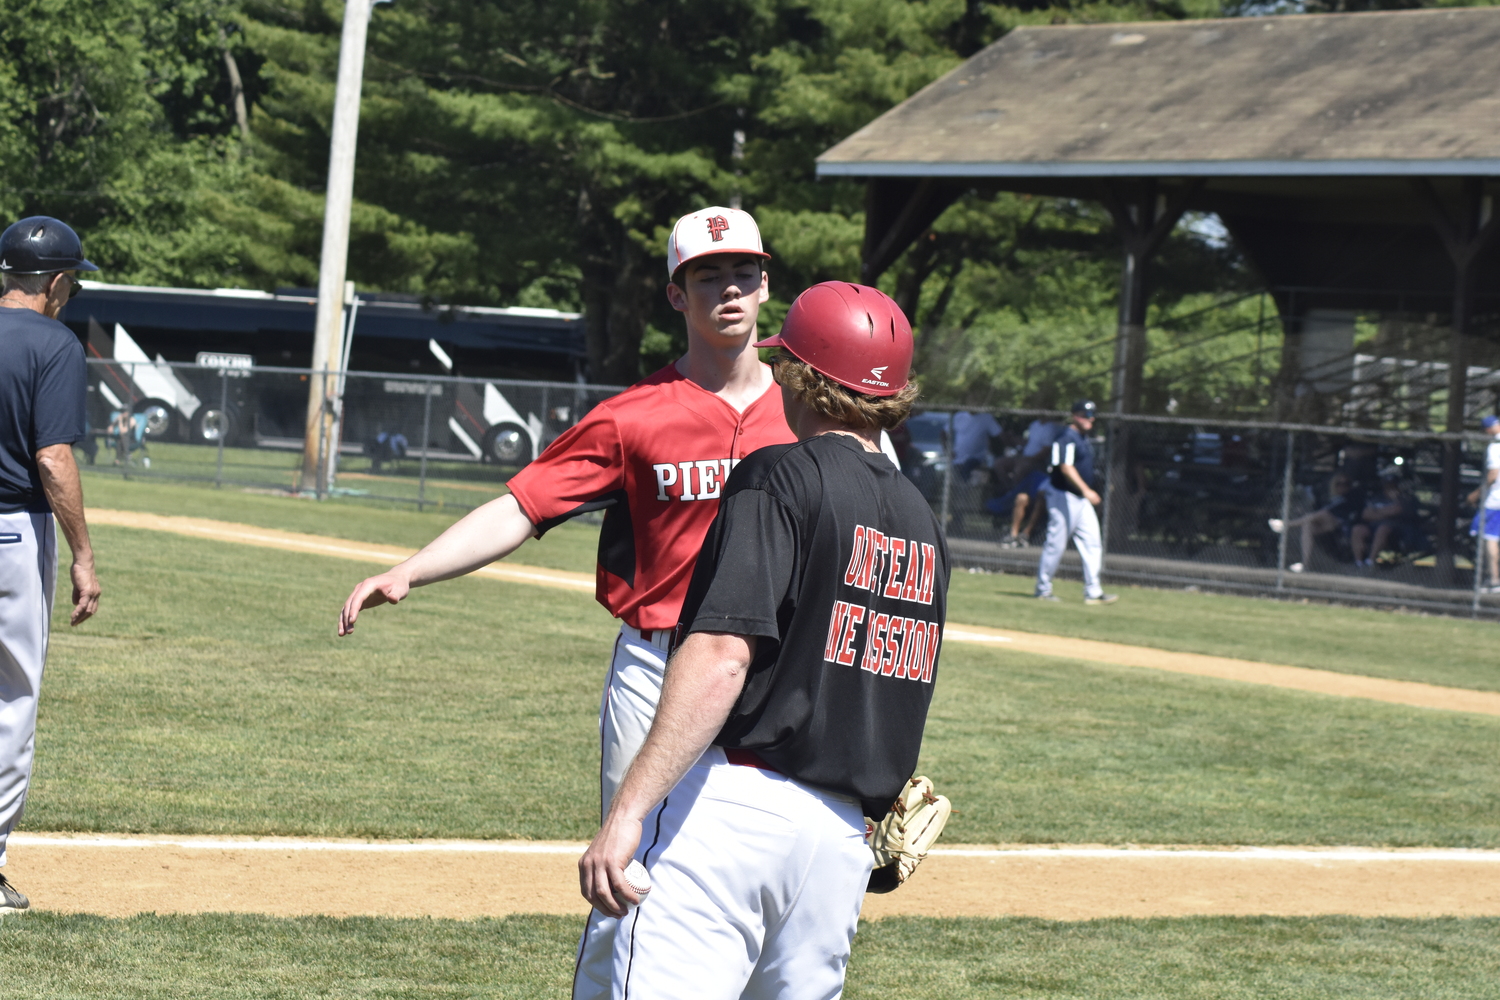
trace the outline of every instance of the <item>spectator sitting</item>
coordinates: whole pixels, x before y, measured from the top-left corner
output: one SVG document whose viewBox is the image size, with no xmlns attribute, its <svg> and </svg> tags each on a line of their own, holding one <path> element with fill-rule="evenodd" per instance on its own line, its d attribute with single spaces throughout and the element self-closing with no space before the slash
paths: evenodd
<svg viewBox="0 0 1500 1000">
<path fill-rule="evenodd" d="M 1279 534 L 1288 529 L 1300 528 L 1301 560 L 1290 564 L 1288 568 L 1295 573 L 1303 572 L 1310 561 L 1316 536 L 1341 529 L 1346 536 L 1363 511 L 1362 498 L 1354 491 L 1352 479 L 1347 473 L 1340 471 L 1333 475 L 1329 483 L 1329 502 L 1318 510 L 1287 522 L 1274 518 L 1269 520 L 1270 529 Z"/>
<path fill-rule="evenodd" d="M 111 413 L 110 422 L 106 429 L 106 438 L 111 441 L 115 449 L 116 456 L 113 464 L 118 465 L 128 464 L 130 453 L 144 447 L 145 418 L 143 414 L 135 414 L 125 410 L 116 410 Z"/>
<path fill-rule="evenodd" d="M 989 449 L 990 438 L 998 437 L 1002 432 L 1001 427 L 992 414 L 960 412 L 953 416 L 953 460 L 960 479 L 967 480 L 976 473 L 981 466 L 988 468 L 992 460 Z"/>
<path fill-rule="evenodd" d="M 1387 549 L 1393 535 L 1407 551 L 1414 551 L 1423 545 L 1424 539 L 1418 521 L 1418 511 L 1416 498 L 1406 489 L 1399 471 L 1391 467 L 1382 473 L 1380 479 L 1383 498 L 1367 505 L 1361 515 L 1361 520 L 1352 527 L 1350 541 L 1356 567 L 1372 568 L 1376 556 Z"/>
<path fill-rule="evenodd" d="M 371 459 L 371 472 L 380 473 L 385 462 L 403 458 L 407 455 L 408 442 L 406 437 L 398 432 L 396 433 L 380 431 L 373 440 L 365 446 L 365 453 Z"/>
<path fill-rule="evenodd" d="M 1013 548 L 1026 547 L 1040 515 L 1045 509 L 1045 499 L 1041 494 L 1043 485 L 1048 479 L 1045 469 L 1038 467 L 1025 476 L 1004 495 L 986 501 L 984 508 L 997 517 L 1002 517 L 1009 508 L 1011 515 L 1011 523 L 1008 537 L 1002 541 L 1002 547 Z M 1026 522 L 1023 530 L 1022 520 Z"/>
</svg>

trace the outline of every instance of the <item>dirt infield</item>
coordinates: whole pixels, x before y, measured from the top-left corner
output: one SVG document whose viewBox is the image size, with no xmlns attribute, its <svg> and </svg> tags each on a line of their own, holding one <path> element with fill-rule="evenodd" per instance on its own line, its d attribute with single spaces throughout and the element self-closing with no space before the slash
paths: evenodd
<svg viewBox="0 0 1500 1000">
<path fill-rule="evenodd" d="M 243 912 L 282 916 L 322 914 L 464 918 L 522 913 L 585 914 L 577 889 L 576 860 L 585 844 L 524 842 L 346 842 L 267 838 L 183 838 L 18 834 L 11 837 L 9 873 L 40 909 L 121 917 L 140 912 Z M 866 897 L 864 916 L 1029 916 L 1053 919 L 1210 915 L 1500 916 L 1500 851 L 1327 849 L 1119 849 L 1076 847 L 950 847 L 931 856 L 910 883 L 893 894 Z"/>
<path fill-rule="evenodd" d="M 951 622 L 945 638 L 950 641 L 1012 649 L 1027 653 L 1172 672 L 1344 697 L 1354 697 L 1416 707 L 1500 716 L 1500 693 L 1469 690 L 1198 654 L 1167 651 L 1139 646 L 997 629 Z M 91 508 L 86 515 L 93 524 L 169 532 L 199 538 L 390 565 L 407 558 L 415 550 L 206 519 Z M 596 581 L 590 575 L 503 562 L 477 570 L 474 576 L 593 593 Z"/>
</svg>

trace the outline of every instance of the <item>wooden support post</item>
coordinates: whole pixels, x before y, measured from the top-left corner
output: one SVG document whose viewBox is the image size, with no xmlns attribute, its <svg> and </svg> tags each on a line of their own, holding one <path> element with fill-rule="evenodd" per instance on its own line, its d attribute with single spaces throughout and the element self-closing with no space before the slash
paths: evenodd
<svg viewBox="0 0 1500 1000">
<path fill-rule="evenodd" d="M 878 178 L 866 182 L 866 229 L 862 251 L 861 282 L 873 286 L 878 279 L 922 233 L 926 231 L 959 195 L 962 189 L 930 179 Z"/>
<path fill-rule="evenodd" d="M 1432 181 L 1424 178 L 1413 183 L 1454 265 L 1455 277 L 1449 348 L 1448 395 L 1445 431 L 1460 434 L 1464 429 L 1467 388 L 1467 361 L 1466 338 L 1473 311 L 1473 262 L 1497 231 L 1497 219 L 1490 209 L 1482 178 L 1463 178 L 1457 216 L 1450 213 Z M 1455 582 L 1454 539 L 1460 483 L 1461 442 L 1457 440 L 1444 441 L 1435 566 L 1440 581 Z"/>
<path fill-rule="evenodd" d="M 1106 498 L 1102 529 L 1104 548 L 1107 555 L 1112 523 L 1125 507 L 1116 499 L 1128 485 L 1126 481 L 1130 451 L 1130 424 L 1119 417 L 1139 411 L 1147 349 L 1146 322 L 1149 297 L 1148 270 L 1151 259 L 1179 221 L 1187 203 L 1201 185 L 1201 181 L 1190 181 L 1177 186 L 1169 197 L 1161 194 L 1158 179 L 1150 178 L 1135 183 L 1112 182 L 1107 185 L 1102 199 L 1112 214 L 1124 253 L 1111 384 L 1111 411 L 1118 417 L 1111 424 Z"/>
</svg>

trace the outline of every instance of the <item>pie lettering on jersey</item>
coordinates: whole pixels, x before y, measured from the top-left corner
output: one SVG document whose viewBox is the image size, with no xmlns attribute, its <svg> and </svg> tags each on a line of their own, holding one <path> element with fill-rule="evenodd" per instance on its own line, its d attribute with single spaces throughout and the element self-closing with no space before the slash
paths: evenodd
<svg viewBox="0 0 1500 1000">
<path fill-rule="evenodd" d="M 656 463 L 652 465 L 657 489 L 656 500 L 661 501 L 679 500 L 684 502 L 699 500 L 716 500 L 721 497 L 723 485 L 740 460 L 729 458 L 699 459 L 671 463 Z"/>
<path fill-rule="evenodd" d="M 614 615 L 642 631 L 675 628 L 706 533 L 718 510 L 729 473 L 741 459 L 764 447 L 788 445 L 795 439 L 785 422 L 780 391 L 773 385 L 742 411 L 685 377 L 670 364 L 616 396 L 598 403 L 508 482 L 523 511 L 541 533 L 579 514 L 601 510 L 596 598 Z"/>
</svg>

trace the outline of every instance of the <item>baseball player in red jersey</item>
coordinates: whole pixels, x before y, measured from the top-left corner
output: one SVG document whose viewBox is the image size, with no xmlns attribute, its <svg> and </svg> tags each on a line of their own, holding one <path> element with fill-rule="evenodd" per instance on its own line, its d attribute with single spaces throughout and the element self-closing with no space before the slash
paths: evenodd
<svg viewBox="0 0 1500 1000">
<path fill-rule="evenodd" d="M 782 348 L 775 366 L 787 417 L 799 443 L 767 447 L 750 456 L 731 475 L 692 579 L 678 629 L 687 635 L 671 660 L 653 727 L 613 800 L 604 824 L 580 862 L 581 887 L 595 909 L 622 918 L 615 944 L 614 998 L 650 1000 L 830 1000 L 838 998 L 873 858 L 865 842 L 864 816 L 883 817 L 915 769 L 934 681 L 945 618 L 948 554 L 936 518 L 918 491 L 879 451 L 878 432 L 905 420 L 917 392 L 908 380 L 913 338 L 896 303 L 873 288 L 830 281 L 808 290 L 793 304 L 781 333 L 761 345 Z"/>
<path fill-rule="evenodd" d="M 339 635 L 351 633 L 361 610 L 402 600 L 411 588 L 462 575 L 511 554 L 521 543 L 578 514 L 602 509 L 596 597 L 622 623 L 608 673 L 600 712 L 602 809 L 607 812 L 615 790 L 650 727 L 660 693 L 665 662 L 693 567 L 730 472 L 744 456 L 764 446 L 793 440 L 769 368 L 760 362 L 753 346 L 759 307 L 769 298 L 762 243 L 754 219 L 744 211 L 712 206 L 679 219 L 668 242 L 669 301 L 686 319 L 689 345 L 687 355 L 598 406 L 508 482 L 510 493 L 475 510 L 409 560 L 356 586 L 341 612 Z M 597 912 L 591 914 L 581 942 L 574 991 L 575 1000 L 609 996 L 615 919 Z"/>
</svg>

